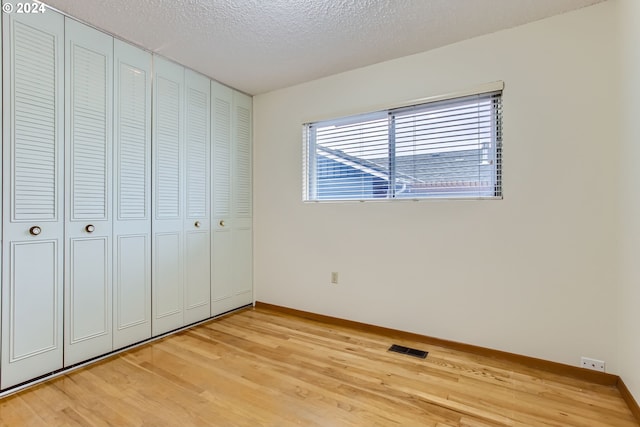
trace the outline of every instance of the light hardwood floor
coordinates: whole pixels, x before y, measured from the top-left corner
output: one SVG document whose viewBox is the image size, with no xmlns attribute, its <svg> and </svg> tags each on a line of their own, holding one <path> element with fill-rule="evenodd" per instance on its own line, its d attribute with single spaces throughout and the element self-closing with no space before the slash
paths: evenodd
<svg viewBox="0 0 640 427">
<path fill-rule="evenodd" d="M 0 426 L 397 426 L 556 426 L 615 427 L 638 426 L 616 388 L 546 373 L 508 362 L 416 342 L 390 339 L 377 334 L 300 318 L 262 308 L 244 310 L 135 349 L 0 400 Z M 425 360 L 386 351 L 392 343 L 423 349 L 430 353 Z"/>
</svg>

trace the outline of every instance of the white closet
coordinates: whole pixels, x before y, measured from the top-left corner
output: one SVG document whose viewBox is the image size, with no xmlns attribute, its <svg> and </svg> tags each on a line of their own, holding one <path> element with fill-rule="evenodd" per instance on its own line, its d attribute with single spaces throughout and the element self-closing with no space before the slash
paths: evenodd
<svg viewBox="0 0 640 427">
<path fill-rule="evenodd" d="M 113 234 L 114 255 L 113 282 L 113 348 L 117 349 L 151 337 L 151 54 L 116 39 L 114 45 L 114 187 Z"/>
<path fill-rule="evenodd" d="M 65 22 L 65 119 L 65 311 L 65 338 L 64 361 L 66 366 L 112 351 L 112 223 L 111 219 L 112 129 L 113 37 L 67 18 Z"/>
<path fill-rule="evenodd" d="M 3 237 L 2 288 L 2 340 L 0 386 L 5 388 L 63 367 L 63 274 L 64 232 L 63 154 L 64 134 L 64 17 L 48 10 L 45 14 L 28 15 L 3 13 Z"/>
<path fill-rule="evenodd" d="M 251 121 L 252 102 L 251 98 L 212 81 L 212 110 L 213 184 L 213 211 L 212 266 L 211 302 L 212 315 L 217 315 L 252 302 L 252 228 Z"/>
<path fill-rule="evenodd" d="M 49 9 L 43 14 L 2 14 L 2 231 L 0 391 L 253 302 L 252 293 L 251 118 L 251 98 L 170 61 L 151 54 Z"/>
<path fill-rule="evenodd" d="M 184 191 L 184 169 L 183 165 L 184 149 L 184 67 L 154 55 L 154 93 L 152 154 L 153 158 L 153 212 L 152 229 L 153 277 L 152 281 L 153 311 L 152 334 L 157 335 L 178 328 L 184 324 L 183 303 L 184 274 L 183 247 L 184 208 L 181 202 Z"/>
<path fill-rule="evenodd" d="M 210 126 L 210 84 L 207 78 L 160 57 L 154 56 L 154 90 L 153 186 L 154 190 L 153 243 L 153 336 L 158 335 L 206 318 L 210 317 L 210 236 L 209 228 Z"/>
<path fill-rule="evenodd" d="M 210 164 L 210 126 L 211 122 L 210 107 L 210 80 L 205 77 L 190 70 L 185 70 L 185 167 L 186 187 L 184 205 L 186 209 L 184 225 L 185 241 L 185 271 L 184 280 L 185 286 L 184 305 L 185 313 L 184 324 L 190 324 L 210 317 L 210 294 L 211 282 L 210 247 L 211 243 L 210 228 Z"/>
</svg>

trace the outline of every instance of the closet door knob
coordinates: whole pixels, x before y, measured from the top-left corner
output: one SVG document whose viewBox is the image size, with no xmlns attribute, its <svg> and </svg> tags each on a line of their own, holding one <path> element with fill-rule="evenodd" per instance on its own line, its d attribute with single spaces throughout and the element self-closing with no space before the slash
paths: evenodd
<svg viewBox="0 0 640 427">
<path fill-rule="evenodd" d="M 219 223 L 220 226 L 223 227 L 225 226 L 225 224 L 224 220 L 220 220 Z"/>
<path fill-rule="evenodd" d="M 200 221 L 195 221 L 194 226 L 197 228 L 199 228 L 201 224 Z"/>
<path fill-rule="evenodd" d="M 89 224 L 85 226 L 85 230 L 87 233 L 91 233 L 95 231 L 95 226 L 91 224 Z"/>
<path fill-rule="evenodd" d="M 29 233 L 34 236 L 41 234 L 42 230 L 41 231 L 41 227 L 37 226 L 33 226 L 29 229 Z"/>
</svg>

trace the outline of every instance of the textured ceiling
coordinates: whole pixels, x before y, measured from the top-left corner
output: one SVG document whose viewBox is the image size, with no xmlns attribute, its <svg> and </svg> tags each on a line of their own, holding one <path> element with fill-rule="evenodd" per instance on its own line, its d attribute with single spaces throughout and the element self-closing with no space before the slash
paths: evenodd
<svg viewBox="0 0 640 427">
<path fill-rule="evenodd" d="M 512 27 L 603 1 L 599 0 L 43 0 L 47 4 L 100 28 L 188 66 L 230 86 L 251 94 L 258 94 L 329 75 L 435 48 L 462 40 Z"/>
</svg>

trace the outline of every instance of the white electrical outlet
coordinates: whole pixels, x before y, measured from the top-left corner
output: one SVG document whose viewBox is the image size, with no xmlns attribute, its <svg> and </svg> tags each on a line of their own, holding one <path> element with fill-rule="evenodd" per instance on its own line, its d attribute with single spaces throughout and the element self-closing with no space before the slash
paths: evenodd
<svg viewBox="0 0 640 427">
<path fill-rule="evenodd" d="M 334 284 L 338 284 L 338 272 L 332 272 L 331 275 L 331 283 Z"/>
<path fill-rule="evenodd" d="M 604 372 L 605 372 L 605 362 L 600 360 L 585 357 L 581 357 L 581 366 L 584 368 L 597 371 Z"/>
</svg>

